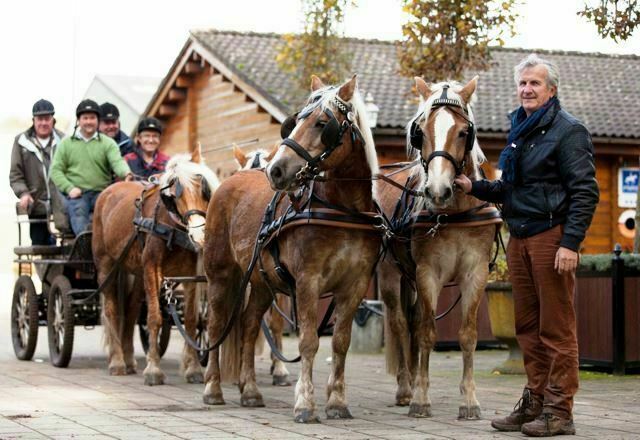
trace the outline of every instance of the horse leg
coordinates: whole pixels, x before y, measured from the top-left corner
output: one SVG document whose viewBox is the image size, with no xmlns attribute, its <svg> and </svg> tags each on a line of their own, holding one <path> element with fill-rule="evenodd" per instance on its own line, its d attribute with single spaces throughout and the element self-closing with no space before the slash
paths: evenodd
<svg viewBox="0 0 640 440">
<path fill-rule="evenodd" d="M 195 283 L 184 283 L 184 326 L 187 334 L 194 340 L 196 339 L 196 329 L 198 317 L 199 294 L 202 294 Z M 201 366 L 199 361 L 198 354 L 194 348 L 185 341 L 183 350 L 181 367 L 184 375 L 185 380 L 189 383 L 203 383 L 204 379 Z"/>
<path fill-rule="evenodd" d="M 147 355 L 147 365 L 143 373 L 145 384 L 150 386 L 163 384 L 166 378 L 159 365 L 160 361 L 158 341 L 158 337 L 163 318 L 160 310 L 159 297 L 160 283 L 162 278 L 159 266 L 148 261 L 146 263 L 143 255 L 144 273 L 144 280 L 146 299 L 148 310 L 147 319 L 147 323 L 149 334 L 149 347 Z"/>
<path fill-rule="evenodd" d="M 314 393 L 314 386 L 312 380 L 313 364 L 319 345 L 319 338 L 317 332 L 317 306 L 318 302 L 317 289 L 307 285 L 300 283 L 297 289 L 297 300 L 300 335 L 299 338 L 299 351 L 301 358 L 301 364 L 299 377 L 295 389 L 294 421 L 298 423 L 318 423 L 319 419 L 316 413 L 316 407 Z"/>
<path fill-rule="evenodd" d="M 279 359 L 272 353 L 271 355 L 272 361 L 271 374 L 272 372 L 272 384 L 275 386 L 290 386 L 291 382 L 288 378 L 289 372 L 286 367 L 284 362 Z M 283 349 L 283 339 L 284 320 L 278 311 L 272 308 L 270 318 L 269 327 L 276 346 L 281 353 Z M 276 302 L 280 310 L 284 311 L 287 303 L 287 297 L 283 295 L 276 295 Z"/>
<path fill-rule="evenodd" d="M 412 399 L 410 405 L 409 416 L 416 417 L 431 417 L 431 401 L 428 393 L 430 384 L 429 379 L 429 358 L 436 341 L 435 314 L 437 302 L 437 297 L 442 287 L 442 283 L 431 275 L 430 271 L 425 269 L 416 271 L 419 275 L 417 280 L 419 308 L 417 312 L 422 319 L 420 323 L 416 323 L 417 339 L 419 351 L 419 355 Z"/>
<path fill-rule="evenodd" d="M 123 348 L 127 374 L 136 374 L 137 370 L 137 362 L 135 358 L 133 341 L 135 328 L 143 301 L 144 289 L 141 276 L 134 276 L 133 285 L 130 292 L 128 288 L 130 283 L 128 281 L 123 283 L 123 287 L 127 288 L 127 306 L 125 310 L 125 320 L 122 339 Z M 132 275 L 123 275 L 128 278 Z"/>
<path fill-rule="evenodd" d="M 410 343 L 407 319 L 403 309 L 401 283 L 401 278 L 398 270 L 392 267 L 388 262 L 384 262 L 379 269 L 380 290 L 381 296 L 386 306 L 385 317 L 386 329 L 388 329 L 385 342 L 385 348 L 388 373 L 395 373 L 398 386 L 395 397 L 397 406 L 408 406 L 412 397 L 411 381 L 412 377 L 409 369 Z"/>
<path fill-rule="evenodd" d="M 260 407 L 264 406 L 263 398 L 258 388 L 255 377 L 255 345 L 260 329 L 260 323 L 262 318 L 268 309 L 271 302 L 271 297 L 268 292 L 252 287 L 249 303 L 243 315 L 244 326 L 242 336 L 242 360 L 239 385 L 241 396 L 241 405 L 248 407 Z"/>
<path fill-rule="evenodd" d="M 119 329 L 120 327 L 119 323 L 116 281 L 112 279 L 103 289 L 102 323 L 104 328 L 104 342 L 108 352 L 108 368 L 109 374 L 115 376 L 126 375 L 126 365 L 124 359 Z M 98 284 L 102 285 L 108 274 L 111 270 L 114 262 L 106 257 L 98 260 L 97 267 L 101 268 L 98 275 Z"/>
<path fill-rule="evenodd" d="M 240 294 L 235 287 L 240 284 L 240 278 L 237 269 L 228 264 L 224 266 L 217 266 L 208 270 L 205 264 L 205 269 L 208 279 L 208 320 L 207 325 L 210 344 L 214 343 L 222 333 L 232 312 L 234 294 Z M 209 359 L 204 379 L 205 387 L 203 395 L 203 403 L 210 405 L 218 405 L 225 404 L 221 387 L 220 348 L 209 351 Z"/>
<path fill-rule="evenodd" d="M 325 407 L 326 416 L 330 419 L 348 419 L 353 418 L 348 408 L 345 390 L 346 386 L 344 377 L 347 352 L 350 344 L 352 323 L 358 307 L 365 295 L 369 282 L 368 278 L 362 278 L 350 284 L 348 289 L 334 292 L 334 300 L 336 301 L 335 322 L 332 339 L 332 369 L 327 386 L 327 403 Z"/>
<path fill-rule="evenodd" d="M 459 283 L 462 295 L 462 321 L 459 333 L 459 341 L 463 356 L 463 373 L 460 385 L 460 391 L 463 397 L 459 410 L 459 419 L 479 419 L 481 415 L 481 409 L 475 394 L 476 389 L 473 372 L 473 363 L 477 340 L 477 311 L 486 285 L 487 271 L 482 272 L 480 267 L 487 268 L 487 264 L 483 262 L 474 269 L 469 268 L 467 274 Z"/>
</svg>

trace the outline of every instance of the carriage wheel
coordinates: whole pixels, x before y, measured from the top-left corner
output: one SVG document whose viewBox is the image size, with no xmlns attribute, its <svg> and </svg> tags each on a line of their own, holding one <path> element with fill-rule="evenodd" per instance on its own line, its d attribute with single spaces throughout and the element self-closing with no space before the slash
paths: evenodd
<svg viewBox="0 0 640 440">
<path fill-rule="evenodd" d="M 15 283 L 11 310 L 11 329 L 13 346 L 16 357 L 20 360 L 31 360 L 36 348 L 38 332 L 38 300 L 34 284 L 29 276 L 21 275 Z"/>
<path fill-rule="evenodd" d="M 206 292 L 200 292 L 198 311 L 198 318 L 196 330 L 196 341 L 199 347 L 207 347 L 209 344 L 209 337 L 207 325 L 208 313 L 208 304 Z M 209 356 L 209 351 L 198 351 L 198 355 L 199 361 L 202 367 L 207 367 Z"/>
<path fill-rule="evenodd" d="M 47 319 L 50 361 L 54 366 L 62 368 L 67 367 L 70 362 L 73 348 L 74 330 L 74 312 L 70 297 L 68 293 L 71 289 L 71 285 L 67 277 L 63 275 L 58 275 L 53 281 L 49 290 L 47 310 Z"/>
<path fill-rule="evenodd" d="M 145 354 L 148 353 L 149 347 L 149 333 L 147 323 L 147 308 L 146 303 L 143 302 L 138 320 L 138 324 L 140 340 Z M 165 353 L 168 347 L 171 334 L 171 322 L 170 317 L 162 315 L 162 325 L 159 332 L 159 356 L 162 357 Z"/>
</svg>

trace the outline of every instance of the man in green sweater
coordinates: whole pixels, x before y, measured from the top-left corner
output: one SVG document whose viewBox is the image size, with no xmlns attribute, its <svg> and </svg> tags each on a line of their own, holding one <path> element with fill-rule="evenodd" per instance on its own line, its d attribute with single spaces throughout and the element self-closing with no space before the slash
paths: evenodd
<svg viewBox="0 0 640 440">
<path fill-rule="evenodd" d="M 99 193 L 112 183 L 113 174 L 126 180 L 132 180 L 133 176 L 126 162 L 121 156 L 117 145 L 113 139 L 98 132 L 100 109 L 97 103 L 89 99 L 81 101 L 76 110 L 77 122 L 76 128 L 71 136 L 64 138 L 59 145 L 51 166 L 50 175 L 57 188 L 67 196 L 67 208 L 72 229 L 76 235 L 85 230 L 90 223 L 96 200 Z"/>
</svg>

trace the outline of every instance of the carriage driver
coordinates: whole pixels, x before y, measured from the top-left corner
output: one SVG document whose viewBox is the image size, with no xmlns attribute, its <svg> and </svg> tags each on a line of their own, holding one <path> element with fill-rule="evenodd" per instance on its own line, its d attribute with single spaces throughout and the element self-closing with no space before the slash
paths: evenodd
<svg viewBox="0 0 640 440">
<path fill-rule="evenodd" d="M 133 175 L 125 161 L 121 156 L 118 146 L 113 139 L 98 132 L 98 126 L 100 115 L 100 108 L 96 102 L 86 98 L 76 108 L 77 124 L 72 135 L 67 137 L 62 140 L 53 159 L 50 176 L 56 185 L 67 197 L 67 208 L 73 232 L 77 235 L 86 229 L 90 222 L 96 199 L 100 192 L 106 188 L 112 181 L 112 174 L 127 180 L 133 180 Z"/>
<path fill-rule="evenodd" d="M 463 175 L 456 177 L 455 183 L 466 192 L 482 200 L 503 204 L 503 214 L 510 231 L 507 258 L 513 290 L 517 339 L 523 353 L 527 382 L 522 397 L 510 415 L 492 420 L 492 426 L 501 431 L 521 431 L 528 436 L 548 436 L 575 433 L 572 414 L 574 396 L 578 389 L 578 355 L 576 317 L 573 305 L 575 274 L 580 246 L 593 217 L 599 198 L 598 185 L 595 176 L 594 150 L 589 132 L 582 123 L 563 109 L 558 98 L 559 73 L 555 65 L 532 54 L 515 67 L 517 95 L 521 105 L 511 116 L 511 127 L 506 146 L 500 156 L 501 179 L 495 181 L 481 180 L 473 182 Z"/>
</svg>

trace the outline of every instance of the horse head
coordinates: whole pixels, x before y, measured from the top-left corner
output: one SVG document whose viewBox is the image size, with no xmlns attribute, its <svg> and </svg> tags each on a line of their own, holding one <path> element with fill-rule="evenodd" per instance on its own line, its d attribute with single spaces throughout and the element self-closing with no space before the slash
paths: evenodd
<svg viewBox="0 0 640 440">
<path fill-rule="evenodd" d="M 205 219 L 209 201 L 213 193 L 219 185 L 219 180 L 214 172 L 209 169 L 201 160 L 200 145 L 190 154 L 183 154 L 175 155 L 167 164 L 165 172 L 159 177 L 159 183 L 161 190 L 160 196 L 164 206 L 170 214 L 173 220 L 187 228 L 189 236 L 193 242 L 200 246 L 204 244 L 204 233 Z"/>
<path fill-rule="evenodd" d="M 261 149 L 254 150 L 244 154 L 240 148 L 236 145 L 233 146 L 234 157 L 240 168 L 240 170 L 259 169 L 264 169 L 276 153 L 278 145 L 273 148 L 271 152 Z"/>
<path fill-rule="evenodd" d="M 364 103 L 357 89 L 356 76 L 339 86 L 325 86 L 318 77 L 312 76 L 311 87 L 312 91 L 302 110 L 286 119 L 282 124 L 281 135 L 283 139 L 275 155 L 266 168 L 266 173 L 272 188 L 276 190 L 292 191 L 312 180 L 322 172 L 332 170 L 345 165 L 345 159 L 351 155 L 356 145 L 362 145 L 371 172 L 377 172 L 377 160 L 370 129 L 367 123 Z"/>
<path fill-rule="evenodd" d="M 415 77 L 416 87 L 422 101 L 417 112 L 407 126 L 407 147 L 410 156 L 419 156 L 422 166 L 418 168 L 420 189 L 424 189 L 428 202 L 437 207 L 447 207 L 453 200 L 453 181 L 456 175 L 474 173 L 474 178 L 479 178 L 479 166 L 485 158 L 477 142 L 474 120 L 471 105 L 477 85 L 477 75 L 465 85 L 455 82 L 445 82 L 429 85 L 421 78 Z"/>
</svg>

